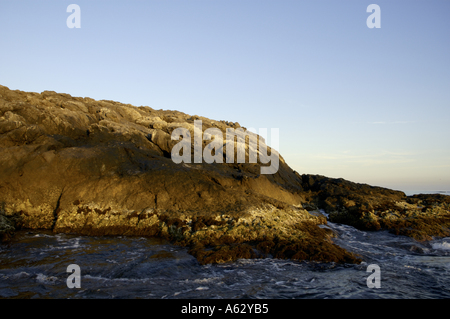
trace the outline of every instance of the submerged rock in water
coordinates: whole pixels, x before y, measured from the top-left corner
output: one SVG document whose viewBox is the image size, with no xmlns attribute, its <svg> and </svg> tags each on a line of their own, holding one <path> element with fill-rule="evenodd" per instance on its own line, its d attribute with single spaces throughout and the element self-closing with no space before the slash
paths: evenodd
<svg viewBox="0 0 450 319">
<path fill-rule="evenodd" d="M 314 175 L 301 175 L 291 169 L 280 155 L 278 171 L 273 174 L 261 175 L 261 167 L 271 164 L 249 163 L 250 146 L 245 144 L 246 163 L 173 163 L 170 150 L 179 142 L 171 139 L 172 132 L 181 126 L 191 132 L 191 142 L 195 133 L 195 120 L 202 120 L 202 133 L 211 128 L 218 129 L 225 136 L 227 128 L 240 129 L 239 123 L 212 120 L 175 111 L 165 111 L 104 100 L 100 101 L 47 91 L 36 93 L 14 91 L 0 85 L 0 199 L 4 212 L 0 232 L 11 235 L 11 228 L 49 229 L 55 232 L 76 233 L 88 235 L 130 235 L 163 237 L 181 245 L 190 246 L 190 251 L 201 263 L 224 262 L 240 258 L 253 258 L 270 255 L 279 258 L 343 262 L 360 262 L 356 256 L 333 244 L 331 231 L 319 226 L 327 223 L 326 218 L 308 213 L 318 207 L 325 209 L 333 220 L 371 229 L 383 227 L 397 229 L 392 224 L 380 222 L 380 217 L 374 212 L 378 204 L 404 202 L 408 200 L 403 193 Z M 217 138 L 213 142 L 222 143 L 224 160 L 226 156 L 226 142 Z M 409 235 L 402 227 L 398 233 Z M 206 140 L 202 142 L 202 150 L 208 145 Z"/>
</svg>

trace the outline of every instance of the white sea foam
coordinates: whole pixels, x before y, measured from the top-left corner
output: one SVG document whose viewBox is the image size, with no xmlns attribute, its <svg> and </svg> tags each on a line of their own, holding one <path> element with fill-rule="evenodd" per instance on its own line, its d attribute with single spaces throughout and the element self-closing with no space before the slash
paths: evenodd
<svg viewBox="0 0 450 319">
<path fill-rule="evenodd" d="M 440 250 L 450 250 L 450 242 L 442 242 L 440 243 L 433 243 L 431 244 L 433 249 Z"/>
<path fill-rule="evenodd" d="M 39 283 L 48 284 L 55 284 L 58 279 L 57 277 L 51 276 L 47 276 L 41 273 L 38 273 L 36 279 Z"/>
<path fill-rule="evenodd" d="M 18 279 L 22 278 L 26 278 L 30 276 L 30 274 L 26 272 L 21 272 L 17 273 L 11 276 L 13 278 Z"/>
<path fill-rule="evenodd" d="M 202 287 L 197 287 L 196 289 L 197 291 L 202 290 L 209 290 L 209 287 L 201 286 Z"/>
<path fill-rule="evenodd" d="M 41 234 L 36 234 L 32 237 L 40 237 L 51 238 L 55 237 L 53 235 Z"/>
<path fill-rule="evenodd" d="M 195 279 L 190 281 L 190 282 L 198 284 L 213 283 L 221 279 L 222 278 L 216 277 L 211 277 L 209 278 Z"/>
<path fill-rule="evenodd" d="M 324 209 L 319 209 L 319 212 L 327 218 L 329 217 L 329 214 L 326 213 Z"/>
</svg>

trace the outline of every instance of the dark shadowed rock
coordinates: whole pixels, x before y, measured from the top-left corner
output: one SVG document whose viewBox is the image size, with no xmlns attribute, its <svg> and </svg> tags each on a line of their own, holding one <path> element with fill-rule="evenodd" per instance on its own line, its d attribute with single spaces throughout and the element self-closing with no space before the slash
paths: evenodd
<svg viewBox="0 0 450 319">
<path fill-rule="evenodd" d="M 437 194 L 433 195 L 424 194 L 407 197 L 403 192 L 362 184 L 354 183 L 341 179 L 335 179 L 317 175 L 302 175 L 302 184 L 304 191 L 309 194 L 309 203 L 303 204 L 305 208 L 316 207 L 324 209 L 329 215 L 329 221 L 350 225 L 362 230 L 374 230 L 387 229 L 396 234 L 409 236 L 419 240 L 430 240 L 434 236 L 444 237 L 450 235 L 450 196 Z"/>
</svg>

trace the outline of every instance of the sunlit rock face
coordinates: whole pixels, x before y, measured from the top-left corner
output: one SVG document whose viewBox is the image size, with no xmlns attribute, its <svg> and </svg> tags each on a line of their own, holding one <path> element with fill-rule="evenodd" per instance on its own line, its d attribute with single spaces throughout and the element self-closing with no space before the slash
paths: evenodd
<svg viewBox="0 0 450 319">
<path fill-rule="evenodd" d="M 394 222 L 388 213 L 394 209 L 400 214 L 398 220 L 415 218 L 408 215 L 402 215 L 403 210 L 420 210 L 420 216 L 439 210 L 439 214 L 447 212 L 442 201 L 423 207 L 423 199 L 412 200 L 403 193 L 314 175 L 301 175 L 291 169 L 280 155 L 278 170 L 272 174 L 261 174 L 261 168 L 271 165 L 260 161 L 261 155 L 275 154 L 258 135 L 257 163 L 249 163 L 254 146 L 236 139 L 232 162 L 226 160 L 230 147 L 227 130 L 246 131 L 238 123 L 218 121 L 174 111 L 155 110 L 149 107 L 137 107 L 112 101 L 100 101 L 47 91 L 37 93 L 14 91 L 0 85 L 0 234 L 4 240 L 11 238 L 16 228 L 47 229 L 60 232 L 94 235 L 128 235 L 164 237 L 176 243 L 190 247 L 190 252 L 202 263 L 219 263 L 237 259 L 270 256 L 285 258 L 342 262 L 359 262 L 358 258 L 332 243 L 333 234 L 322 226 L 327 219 L 313 210 L 322 208 L 336 221 L 368 229 L 390 228 L 400 234 L 410 235 L 405 229 L 412 226 Z M 177 127 L 188 131 L 191 139 L 191 161 L 176 163 L 172 160 L 172 150 L 180 141 L 172 138 Z M 213 150 L 223 156 L 223 163 L 198 162 L 194 160 L 196 134 L 200 134 L 201 154 L 213 141 L 222 148 Z M 245 163 L 237 161 L 238 147 L 244 147 Z M 211 137 L 207 130 L 212 128 L 221 133 Z M 425 236 L 437 236 L 429 230 L 425 230 Z M 196 121 L 202 121 L 199 131 Z"/>
</svg>

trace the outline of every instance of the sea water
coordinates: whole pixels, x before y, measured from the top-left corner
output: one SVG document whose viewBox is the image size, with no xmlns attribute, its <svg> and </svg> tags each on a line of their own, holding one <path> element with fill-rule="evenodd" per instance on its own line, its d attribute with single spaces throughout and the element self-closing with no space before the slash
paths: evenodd
<svg viewBox="0 0 450 319">
<path fill-rule="evenodd" d="M 359 265 L 282 260 L 272 259 L 239 260 L 235 262 L 216 265 L 199 265 L 195 258 L 187 253 L 187 248 L 173 245 L 161 239 L 117 236 L 111 237 L 93 237 L 30 231 L 19 231 L 11 243 L 0 245 L 0 298 L 145 298 L 149 299 L 198 298 L 204 299 L 219 298 L 291 299 L 332 298 L 450 298 L 450 238 L 438 238 L 422 244 L 409 237 L 393 235 L 387 231 L 369 232 L 360 231 L 352 227 L 328 222 L 328 226 L 337 234 L 336 244 L 361 256 L 364 262 Z M 68 289 L 67 280 L 71 273 L 67 273 L 67 267 L 72 264 L 79 265 L 81 288 Z M 368 265 L 377 264 L 380 270 L 380 288 L 368 288 Z"/>
</svg>

